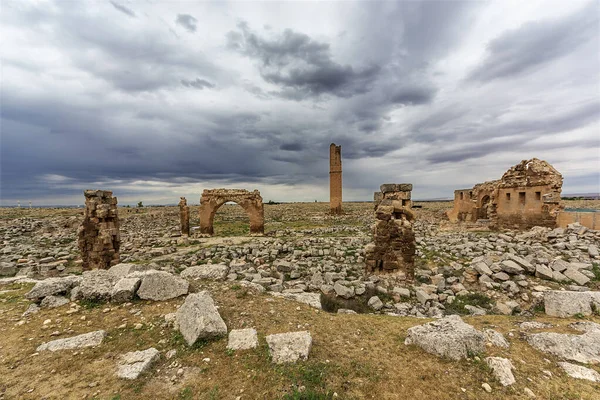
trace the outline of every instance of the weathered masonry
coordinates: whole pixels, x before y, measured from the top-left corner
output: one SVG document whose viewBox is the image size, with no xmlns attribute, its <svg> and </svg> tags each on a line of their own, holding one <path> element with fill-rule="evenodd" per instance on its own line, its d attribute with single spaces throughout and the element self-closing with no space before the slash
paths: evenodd
<svg viewBox="0 0 600 400">
<path fill-rule="evenodd" d="M 218 209 L 227 202 L 234 202 L 241 206 L 249 216 L 250 224 L 250 234 L 264 234 L 264 206 L 259 190 L 250 191 L 241 189 L 207 189 L 203 191 L 200 201 L 200 210 L 199 214 L 200 220 L 200 230 L 202 234 L 208 234 L 212 235 L 214 233 L 213 226 L 214 217 Z"/>
<path fill-rule="evenodd" d="M 107 269 L 114 265 L 119 263 L 120 258 L 119 253 L 120 244 L 119 223 L 117 205 L 117 198 L 112 196 L 112 191 L 92 190 L 84 190 L 85 202 L 84 220 L 78 229 L 78 243 L 83 262 L 82 266 L 83 270 L 96 269 Z"/>
<path fill-rule="evenodd" d="M 342 171 L 341 150 L 341 146 L 337 146 L 333 143 L 331 143 L 330 148 L 330 209 L 332 214 L 342 214 Z"/>
<path fill-rule="evenodd" d="M 187 201 L 185 197 L 180 197 L 179 207 L 180 211 L 180 218 L 181 234 L 189 236 L 190 230 L 189 221 L 190 217 L 189 212 L 189 206 L 187 206 Z"/>
<path fill-rule="evenodd" d="M 536 226 L 556 227 L 558 216 L 562 208 L 560 201 L 563 180 L 562 175 L 547 162 L 534 158 L 530 160 L 524 160 L 507 171 L 500 180 L 492 181 L 476 185 L 471 189 L 455 190 L 454 207 L 448 214 L 450 221 L 455 222 L 459 221 L 474 222 L 481 220 L 488 221 L 491 228 L 526 229 Z"/>
<path fill-rule="evenodd" d="M 385 184 L 380 186 L 381 192 L 374 193 L 376 222 L 373 228 L 374 241 L 365 247 L 366 269 L 367 274 L 390 273 L 403 273 L 406 279 L 412 280 L 414 276 L 414 259 L 416 251 L 416 241 L 412 226 L 416 216 L 411 209 L 412 205 L 411 196 L 412 184 Z"/>
</svg>

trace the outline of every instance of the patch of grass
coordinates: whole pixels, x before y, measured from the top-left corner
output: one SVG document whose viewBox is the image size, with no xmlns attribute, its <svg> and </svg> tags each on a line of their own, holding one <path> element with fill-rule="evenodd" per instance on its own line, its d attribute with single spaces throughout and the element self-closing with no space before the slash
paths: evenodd
<svg viewBox="0 0 600 400">
<path fill-rule="evenodd" d="M 190 386 L 186 387 L 180 391 L 177 398 L 180 400 L 192 400 L 194 397 L 192 389 Z"/>
<path fill-rule="evenodd" d="M 287 400 L 296 399 L 332 399 L 333 393 L 326 389 L 326 379 L 332 366 L 322 362 L 310 362 L 305 364 L 299 364 L 291 366 L 286 366 L 280 367 L 280 373 L 290 381 L 293 385 L 292 393 L 287 394 L 282 398 Z"/>
<path fill-rule="evenodd" d="M 94 300 L 84 299 L 79 301 L 79 305 L 83 308 L 86 309 L 91 309 L 98 308 L 104 305 L 106 303 L 105 302 L 98 300 Z"/>
<path fill-rule="evenodd" d="M 593 281 L 600 282 L 600 267 L 598 263 L 592 263 L 592 270 L 591 270 L 594 275 L 594 278 L 590 279 Z"/>
<path fill-rule="evenodd" d="M 319 390 L 305 389 L 301 391 L 297 388 L 294 388 L 292 393 L 284 395 L 283 400 L 328 400 L 334 398 L 332 391 L 327 391 L 327 392 Z"/>
<path fill-rule="evenodd" d="M 464 307 L 468 305 L 479 307 L 490 310 L 494 304 L 494 302 L 491 298 L 486 295 L 482 293 L 471 293 L 471 294 L 456 296 L 455 300 L 450 304 L 446 304 L 446 313 L 451 314 L 467 315 L 470 312 Z"/>
</svg>

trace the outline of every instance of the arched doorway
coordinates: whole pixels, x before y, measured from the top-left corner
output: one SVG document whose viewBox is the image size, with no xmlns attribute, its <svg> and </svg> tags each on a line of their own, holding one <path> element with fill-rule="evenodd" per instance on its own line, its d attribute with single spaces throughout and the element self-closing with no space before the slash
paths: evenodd
<svg viewBox="0 0 600 400">
<path fill-rule="evenodd" d="M 489 217 L 489 213 L 491 204 L 491 200 L 489 195 L 486 195 L 482 198 L 479 213 L 479 219 L 488 219 Z"/>
<path fill-rule="evenodd" d="M 233 202 L 242 207 L 248 216 L 250 221 L 250 234 L 264 234 L 264 211 L 262 199 L 258 190 L 251 192 L 241 189 L 213 189 L 211 190 L 204 190 L 200 202 L 200 210 L 199 214 L 200 220 L 200 233 L 213 235 L 214 231 L 213 226 L 215 214 L 219 208 L 228 202 Z"/>
</svg>

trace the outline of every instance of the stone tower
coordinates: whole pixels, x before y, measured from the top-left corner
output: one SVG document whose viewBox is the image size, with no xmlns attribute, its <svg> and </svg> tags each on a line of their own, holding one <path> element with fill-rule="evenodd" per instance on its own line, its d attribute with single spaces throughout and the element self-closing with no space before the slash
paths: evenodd
<svg viewBox="0 0 600 400">
<path fill-rule="evenodd" d="M 82 267 L 84 270 L 95 269 L 107 269 L 120 262 L 119 251 L 120 245 L 119 222 L 117 208 L 117 198 L 112 196 L 112 191 L 92 190 L 84 190 L 85 202 L 84 220 L 78 230 L 78 242 L 83 262 Z"/>
<path fill-rule="evenodd" d="M 185 197 L 180 197 L 179 207 L 180 209 L 180 220 L 181 234 L 189 236 L 190 230 L 189 221 L 190 217 L 189 212 L 189 206 L 187 205 L 187 201 Z"/>
<path fill-rule="evenodd" d="M 332 214 L 342 214 L 342 171 L 341 150 L 341 146 L 336 146 L 333 142 L 330 146 L 330 209 Z"/>
</svg>

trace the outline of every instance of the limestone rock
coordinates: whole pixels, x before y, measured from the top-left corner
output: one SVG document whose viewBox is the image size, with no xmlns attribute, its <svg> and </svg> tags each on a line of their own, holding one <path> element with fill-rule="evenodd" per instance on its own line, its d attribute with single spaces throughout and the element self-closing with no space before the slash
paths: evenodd
<svg viewBox="0 0 600 400">
<path fill-rule="evenodd" d="M 479 353 L 485 351 L 485 336 L 470 325 L 464 323 L 460 317 L 453 315 L 426 324 L 413 327 L 408 329 L 408 334 L 405 340 L 405 345 L 415 344 L 419 346 L 429 353 L 456 360 L 467 357 L 471 353 Z"/>
<path fill-rule="evenodd" d="M 368 305 L 375 310 L 378 311 L 382 308 L 383 308 L 383 304 L 381 300 L 376 296 L 372 296 L 368 301 Z"/>
<path fill-rule="evenodd" d="M 44 308 L 55 308 L 60 307 L 71 302 L 66 298 L 62 296 L 47 296 L 41 301 L 40 306 Z"/>
<path fill-rule="evenodd" d="M 257 331 L 251 327 L 246 329 L 235 329 L 230 331 L 228 341 L 227 348 L 233 350 L 244 350 L 258 347 L 258 340 Z"/>
<path fill-rule="evenodd" d="M 516 382 L 514 377 L 512 373 L 513 366 L 510 360 L 504 358 L 498 357 L 487 357 L 485 360 L 488 365 L 492 370 L 493 373 L 500 383 L 504 386 L 508 386 L 513 384 Z"/>
<path fill-rule="evenodd" d="M 496 331 L 492 329 L 484 329 L 483 332 L 486 338 L 487 342 L 488 342 L 497 347 L 506 348 L 507 350 L 510 346 L 509 342 L 506 339 L 501 333 Z"/>
<path fill-rule="evenodd" d="M 136 290 L 139 288 L 141 282 L 141 278 L 135 277 L 128 278 L 126 277 L 117 281 L 112 290 L 111 295 L 112 301 L 117 302 L 125 302 L 130 301 L 134 298 Z"/>
<path fill-rule="evenodd" d="M 279 364 L 288 363 L 293 363 L 299 360 L 306 360 L 308 358 L 312 344 L 312 337 L 308 331 L 301 331 L 297 332 L 293 332 L 269 335 L 265 337 L 268 344 L 273 363 Z"/>
<path fill-rule="evenodd" d="M 563 359 L 583 363 L 600 363 L 600 331 L 596 330 L 591 330 L 581 335 L 562 334 L 550 332 L 545 332 L 529 335 L 527 339 L 528 343 L 535 348 L 543 352 L 551 354 Z"/>
<path fill-rule="evenodd" d="M 524 271 L 522 267 L 520 266 L 515 262 L 511 260 L 504 260 L 506 261 L 502 261 L 501 266 L 504 272 L 515 275 L 516 274 L 520 274 Z"/>
<path fill-rule="evenodd" d="M 587 315 L 591 315 L 592 311 L 592 295 L 588 292 L 562 291 L 546 291 L 544 294 L 544 301 L 545 313 L 551 316 L 564 318 L 573 316 L 577 314 Z"/>
<path fill-rule="evenodd" d="M 600 374 L 592 369 L 577 365 L 566 362 L 558 362 L 558 364 L 569 376 L 577 379 L 581 379 L 588 380 L 594 382 L 600 382 Z"/>
<path fill-rule="evenodd" d="M 300 293 L 272 293 L 272 295 L 276 297 L 280 297 L 292 300 L 309 305 L 310 306 L 318 309 L 322 309 L 321 299 L 321 295 L 318 293 L 311 293 L 304 292 Z"/>
<path fill-rule="evenodd" d="M 106 270 L 94 270 L 90 271 L 85 271 L 82 276 L 82 279 L 75 297 L 78 300 L 84 299 L 86 300 L 109 301 L 111 297 L 113 287 L 115 280 L 114 276 Z"/>
<path fill-rule="evenodd" d="M 45 279 L 45 280 L 37 282 L 33 288 L 25 296 L 26 298 L 34 301 L 38 301 L 47 296 L 63 294 L 67 293 L 74 287 L 78 286 L 82 279 L 80 276 L 65 276 L 67 277 Z"/>
<path fill-rule="evenodd" d="M 540 278 L 543 279 L 549 280 L 553 279 L 553 273 L 552 269 L 544 265 L 537 265 L 536 267 L 535 276 Z"/>
<path fill-rule="evenodd" d="M 337 295 L 343 298 L 348 299 L 354 297 L 354 289 L 355 288 L 342 285 L 338 280 L 334 285 L 334 290 Z"/>
<path fill-rule="evenodd" d="M 206 290 L 188 295 L 183 305 L 176 311 L 176 319 L 179 329 L 187 343 L 191 346 L 199 339 L 205 339 L 217 337 L 227 334 L 227 327 L 220 315 L 210 295 Z"/>
<path fill-rule="evenodd" d="M 192 279 L 196 280 L 200 279 L 215 280 L 225 280 L 229 272 L 229 266 L 222 264 L 210 264 L 206 265 L 201 265 L 190 267 L 181 272 L 180 276 L 185 279 Z"/>
<path fill-rule="evenodd" d="M 590 278 L 589 278 L 578 270 L 574 268 L 567 268 L 563 273 L 564 275 L 581 286 L 585 285 L 586 284 L 590 281 Z"/>
<path fill-rule="evenodd" d="M 68 338 L 54 340 L 43 344 L 37 347 L 36 351 L 44 351 L 48 350 L 53 352 L 61 350 L 66 350 L 97 346 L 101 344 L 106 335 L 105 330 L 100 330 Z"/>
<path fill-rule="evenodd" d="M 117 375 L 120 378 L 133 380 L 138 378 L 141 374 L 149 369 L 152 364 L 160 358 L 160 354 L 158 350 L 154 348 L 150 348 L 146 350 L 130 352 L 123 355 L 119 363 Z"/>
<path fill-rule="evenodd" d="M 150 269 L 148 265 L 144 265 L 129 263 L 120 263 L 113 266 L 108 270 L 115 279 L 117 281 L 120 279 L 125 277 L 133 272 L 137 272 L 146 271 Z"/>
<path fill-rule="evenodd" d="M 157 301 L 164 301 L 184 295 L 188 293 L 189 284 L 186 280 L 163 271 L 157 271 L 141 277 L 143 278 L 137 293 L 140 298 Z"/>
</svg>

